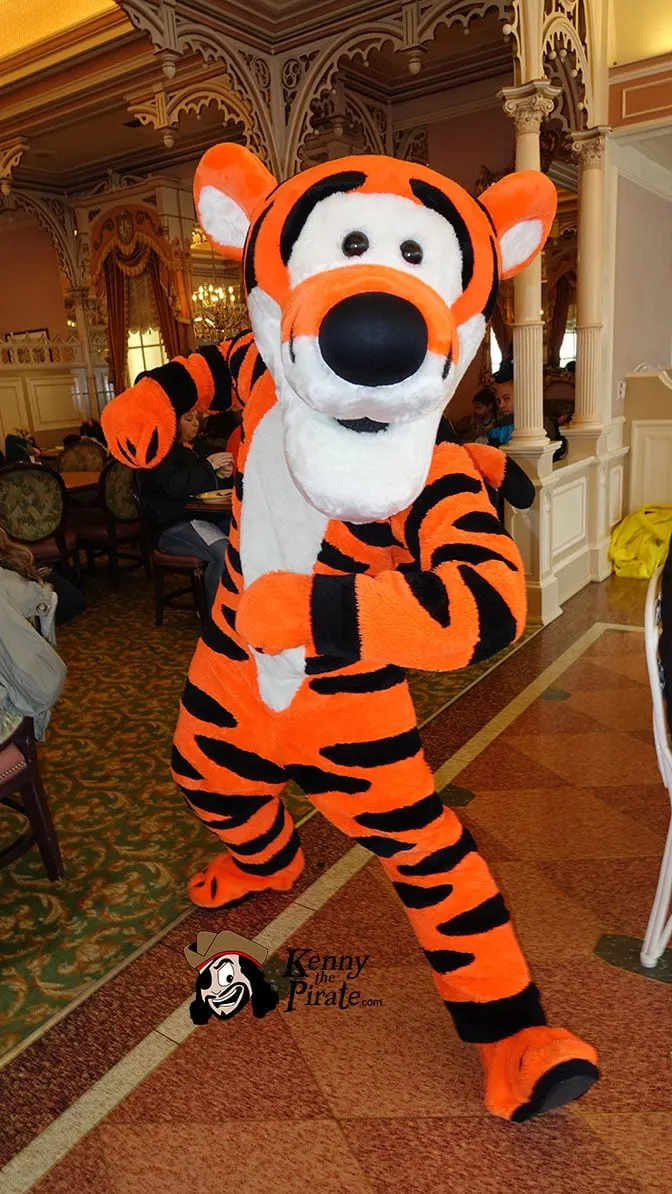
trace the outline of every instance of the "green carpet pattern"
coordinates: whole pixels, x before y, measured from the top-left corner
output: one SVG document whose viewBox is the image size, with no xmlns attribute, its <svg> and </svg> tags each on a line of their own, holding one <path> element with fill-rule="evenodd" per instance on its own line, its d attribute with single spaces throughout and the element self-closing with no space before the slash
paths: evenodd
<svg viewBox="0 0 672 1194">
<path fill-rule="evenodd" d="M 0 874 L 0 1057 L 4 1057 L 127 960 L 191 906 L 185 894 L 186 878 L 222 847 L 186 809 L 169 775 L 168 762 L 179 697 L 199 629 L 193 613 L 167 610 L 163 629 L 154 628 L 151 592 L 143 577 L 124 576 L 119 594 L 112 593 L 102 576 L 87 587 L 88 608 L 83 616 L 59 632 L 59 648 L 68 666 L 68 681 L 40 751 L 42 772 L 63 854 L 67 880 L 53 885 L 47 879 L 36 847 Z M 509 651 L 476 667 L 454 674 L 411 673 L 409 678 L 420 723 L 426 722 L 500 662 Z M 0 805 L 0 841 L 9 842 L 26 826 L 21 817 Z M 285 798 L 298 825 L 315 811 L 298 789 L 290 789 Z"/>
</svg>

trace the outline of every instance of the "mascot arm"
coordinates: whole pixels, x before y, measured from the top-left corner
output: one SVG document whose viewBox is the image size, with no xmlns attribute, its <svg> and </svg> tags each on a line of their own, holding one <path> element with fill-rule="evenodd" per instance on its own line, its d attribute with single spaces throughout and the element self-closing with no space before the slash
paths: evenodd
<svg viewBox="0 0 672 1194">
<path fill-rule="evenodd" d="M 140 376 L 133 386 L 112 400 L 102 411 L 101 421 L 110 451 L 121 462 L 133 468 L 152 468 L 161 463 L 174 443 L 179 417 L 196 407 L 203 412 L 221 411 L 244 405 L 258 354 L 250 331 L 232 340 L 208 346 L 186 357 L 178 357 L 167 364 Z"/>
<path fill-rule="evenodd" d="M 504 499 L 517 509 L 527 509 L 533 504 L 535 493 L 534 484 L 524 471 L 517 463 L 498 448 L 480 444 L 465 444 L 464 447 L 488 486 L 498 491 Z"/>
<path fill-rule="evenodd" d="M 452 448 L 458 454 L 450 471 L 437 473 L 407 513 L 400 517 L 394 533 L 404 538 L 415 563 L 372 575 L 308 576 L 279 572 L 262 575 L 242 597 L 235 627 L 249 644 L 272 653 L 303 645 L 309 654 L 339 656 L 346 664 L 361 661 L 428 670 L 455 670 L 494 654 L 517 639 L 525 626 L 526 600 L 524 569 L 517 547 L 496 516 L 481 478 L 465 459 L 463 448 Z M 508 468 L 506 460 L 496 449 L 494 457 L 486 457 L 492 482 L 501 483 Z M 495 462 L 500 473 L 491 475 Z"/>
</svg>

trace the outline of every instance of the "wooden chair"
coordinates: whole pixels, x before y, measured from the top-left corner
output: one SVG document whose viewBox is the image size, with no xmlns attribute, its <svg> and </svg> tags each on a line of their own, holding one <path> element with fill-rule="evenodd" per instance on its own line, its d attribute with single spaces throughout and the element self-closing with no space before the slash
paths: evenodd
<svg viewBox="0 0 672 1194">
<path fill-rule="evenodd" d="M 52 882 L 64 877 L 64 869 L 57 836 L 53 823 L 46 794 L 41 780 L 32 719 L 24 718 L 7 742 L 0 746 L 0 803 L 23 815 L 29 822 L 31 828 L 22 834 L 10 845 L 0 850 L 0 868 L 8 865 L 37 844 L 40 851 L 47 875 Z"/>
<path fill-rule="evenodd" d="M 68 496 L 63 480 L 58 474 L 37 464 L 21 463 L 6 466 L 0 470 L 0 524 L 13 540 L 29 547 L 38 565 L 61 564 L 67 574 L 79 576 L 79 567 L 77 555 L 77 537 L 75 531 L 67 528 Z"/>
<path fill-rule="evenodd" d="M 76 441 L 64 447 L 57 461 L 57 469 L 59 473 L 86 472 L 101 473 L 109 456 L 104 446 L 97 440 L 79 436 Z M 81 492 L 71 492 L 70 497 L 71 507 L 90 508 L 97 505 L 97 496 L 86 490 Z"/>
<path fill-rule="evenodd" d="M 97 505 L 92 507 L 81 507 L 71 510 L 67 523 L 76 531 L 79 548 L 85 550 L 89 569 L 94 570 L 96 557 L 107 556 L 112 584 L 115 591 L 119 588 L 120 573 L 144 566 L 147 576 L 151 579 L 151 572 L 149 552 L 143 535 L 133 491 L 133 471 L 115 460 L 111 460 L 105 465 L 99 480 Z M 139 544 L 139 551 L 122 550 L 134 544 Z M 126 564 L 120 568 L 121 560 Z"/>
<path fill-rule="evenodd" d="M 152 539 L 142 501 L 138 475 L 133 476 L 132 491 L 141 527 L 146 552 L 151 562 L 151 572 L 154 591 L 155 623 L 158 628 L 163 624 L 163 614 L 166 607 L 185 609 L 190 607 L 177 601 L 190 593 L 201 624 L 204 627 L 209 619 L 209 610 L 205 586 L 205 574 L 207 562 L 199 557 L 188 555 L 175 555 L 164 552 L 153 546 Z M 179 575 L 189 579 L 189 583 L 166 593 L 165 584 L 166 576 Z"/>
</svg>

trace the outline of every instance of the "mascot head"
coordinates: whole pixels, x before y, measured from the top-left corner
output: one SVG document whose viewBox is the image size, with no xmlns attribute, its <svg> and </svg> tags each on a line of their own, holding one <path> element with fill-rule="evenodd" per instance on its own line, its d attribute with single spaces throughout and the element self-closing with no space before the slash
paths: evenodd
<svg viewBox="0 0 672 1194">
<path fill-rule="evenodd" d="M 457 184 L 421 165 L 379 156 L 345 157 L 307 170 L 279 185 L 250 151 L 230 143 L 213 147 L 200 162 L 195 179 L 195 200 L 201 227 L 219 253 L 242 261 L 250 318 L 257 345 L 276 382 L 287 461 L 295 483 L 313 505 L 331 516 L 356 520 L 386 518 L 414 500 L 426 480 L 441 415 L 479 347 L 495 303 L 499 281 L 520 272 L 541 250 L 556 212 L 554 185 L 539 172 L 512 174 L 494 185 L 477 201 Z"/>
</svg>

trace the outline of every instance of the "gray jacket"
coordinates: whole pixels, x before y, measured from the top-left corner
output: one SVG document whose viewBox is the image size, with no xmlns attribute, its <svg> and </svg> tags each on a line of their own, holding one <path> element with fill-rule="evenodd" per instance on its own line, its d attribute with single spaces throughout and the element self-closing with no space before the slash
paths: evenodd
<svg viewBox="0 0 672 1194">
<path fill-rule="evenodd" d="M 0 741 L 7 738 L 25 716 L 33 717 L 37 739 L 43 738 L 53 707 L 65 686 L 66 666 L 49 641 L 38 632 L 28 619 L 39 618 L 48 637 L 53 638 L 53 621 L 56 603 L 55 595 L 49 586 L 25 580 L 15 573 L 0 568 Z"/>
</svg>

